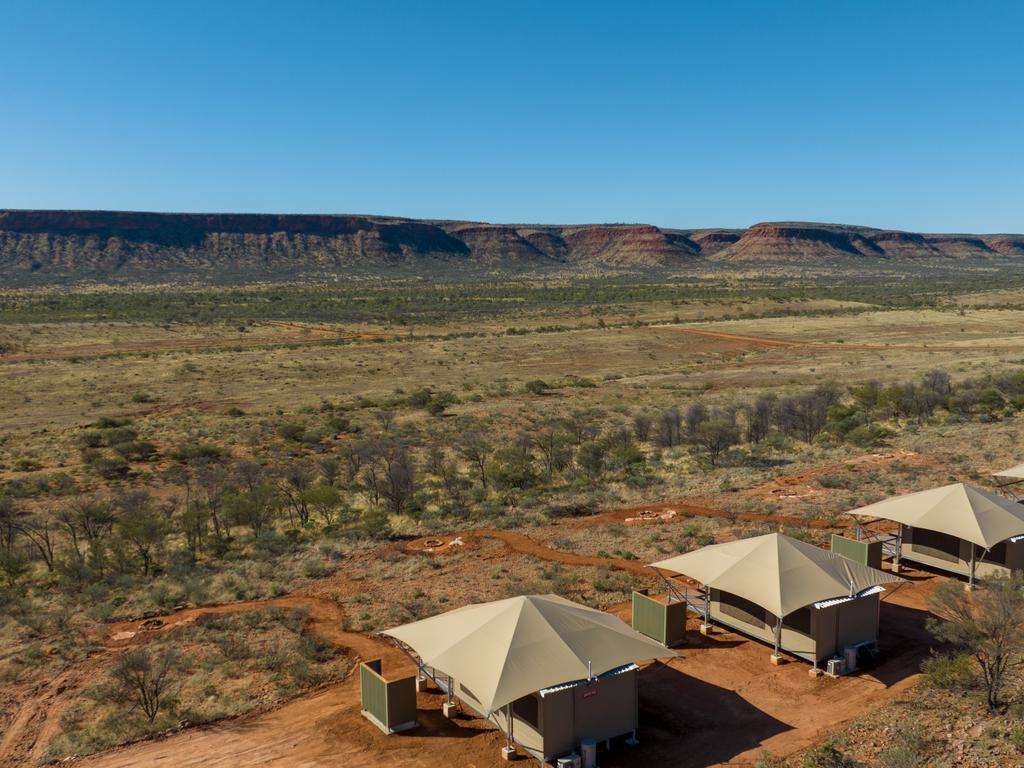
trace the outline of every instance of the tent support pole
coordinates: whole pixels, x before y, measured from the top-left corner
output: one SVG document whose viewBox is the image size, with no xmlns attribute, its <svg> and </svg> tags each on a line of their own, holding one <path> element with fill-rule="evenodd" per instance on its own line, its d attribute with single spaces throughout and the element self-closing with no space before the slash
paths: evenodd
<svg viewBox="0 0 1024 768">
<path fill-rule="evenodd" d="M 976 564 L 976 554 L 977 546 L 973 543 L 970 545 L 972 546 L 969 578 L 968 585 L 968 590 L 973 590 L 975 580 Z"/>
<path fill-rule="evenodd" d="M 506 746 L 502 749 L 503 756 L 505 760 L 512 760 L 515 752 L 513 733 L 513 719 L 512 704 L 508 703 L 505 707 L 506 719 Z"/>
<path fill-rule="evenodd" d="M 710 589 L 709 585 L 705 584 L 703 585 L 704 595 L 704 601 L 702 623 L 699 628 L 702 635 L 710 635 L 712 631 L 712 625 L 710 619 Z"/>
<path fill-rule="evenodd" d="M 777 665 L 781 663 L 781 656 L 780 652 L 781 640 L 781 633 L 783 620 L 781 616 L 779 616 L 775 627 L 774 638 L 774 652 L 771 658 L 772 663 Z"/>
<path fill-rule="evenodd" d="M 903 538 L 903 525 L 899 524 L 897 533 L 895 551 L 893 565 L 893 573 L 899 573 L 901 555 Z"/>
</svg>

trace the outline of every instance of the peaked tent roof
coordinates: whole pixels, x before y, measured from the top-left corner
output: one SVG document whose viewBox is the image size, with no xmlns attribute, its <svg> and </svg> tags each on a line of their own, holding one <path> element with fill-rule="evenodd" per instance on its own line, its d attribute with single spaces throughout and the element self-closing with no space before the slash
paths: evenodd
<svg viewBox="0 0 1024 768">
<path fill-rule="evenodd" d="M 832 598 L 853 596 L 880 584 L 903 581 L 899 577 L 886 573 L 785 535 L 775 533 L 711 546 L 651 564 L 652 566 L 688 576 L 710 587 L 736 594 L 765 608 L 776 616 L 783 616 L 813 603 Z"/>
<path fill-rule="evenodd" d="M 998 472 L 992 473 L 995 477 L 1009 478 L 1011 479 L 1024 480 L 1024 464 L 1019 464 L 1009 468 Z"/>
<path fill-rule="evenodd" d="M 635 631 L 615 616 L 551 595 L 528 595 L 468 606 L 382 632 L 414 649 L 424 664 L 444 672 L 466 687 L 483 706 L 486 715 L 521 697 L 545 688 L 598 675 L 641 659 L 675 656 L 674 652 Z"/>
<path fill-rule="evenodd" d="M 1014 536 L 1024 535 L 1024 505 L 1008 500 L 994 493 L 961 483 L 950 485 L 892 498 L 850 511 L 850 515 L 882 518 L 913 527 L 936 531 L 957 537 L 987 548 Z"/>
</svg>

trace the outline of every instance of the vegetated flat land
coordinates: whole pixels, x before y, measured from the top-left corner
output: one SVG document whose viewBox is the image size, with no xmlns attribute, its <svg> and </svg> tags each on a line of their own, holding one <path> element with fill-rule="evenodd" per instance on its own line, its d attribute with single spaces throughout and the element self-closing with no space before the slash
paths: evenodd
<svg viewBox="0 0 1024 768">
<path fill-rule="evenodd" d="M 457 755 L 461 765 L 497 765 L 499 737 L 478 720 L 442 721 L 437 695 L 421 696 L 423 729 L 388 740 L 358 716 L 355 682 L 309 674 L 320 662 L 279 646 L 288 674 L 273 680 L 239 660 L 216 661 L 219 645 L 186 634 L 194 615 L 173 613 L 178 604 L 303 607 L 296 631 L 322 638 L 351 658 L 383 655 L 397 673 L 402 657 L 366 633 L 464 604 L 528 591 L 553 592 L 620 613 L 634 586 L 658 586 L 641 565 L 707 543 L 781 528 L 822 544 L 845 525 L 838 513 L 888 495 L 960 480 L 987 483 L 987 472 L 1018 462 L 1020 419 L 1009 398 L 996 415 L 877 416 L 889 433 L 868 446 L 839 439 L 778 439 L 738 447 L 715 466 L 695 447 L 638 441 L 643 471 L 608 468 L 590 477 L 573 460 L 545 482 L 539 449 L 528 448 L 535 475 L 526 485 L 478 492 L 470 464 L 451 449 L 468 424 L 486 424 L 494 444 L 505 445 L 546 420 L 586 413 L 599 434 L 630 427 L 634 415 L 701 403 L 711 409 L 746 404 L 763 394 L 789 395 L 834 382 L 843 393 L 870 379 L 899 384 L 941 367 L 956 381 L 1024 370 L 1024 290 L 956 294 L 947 286 L 848 291 L 849 299 L 789 283 L 764 285 L 747 294 L 725 284 L 522 288 L 504 288 L 396 286 L 330 300 L 330 292 L 283 286 L 224 292 L 195 288 L 202 310 L 191 323 L 172 320 L 184 305 L 178 293 L 156 289 L 68 298 L 55 293 L 9 293 L 0 310 L 0 482 L 24 513 L 53 514 L 77 496 L 144 488 L 179 515 L 184 493 L 177 450 L 205 443 L 226 451 L 225 463 L 254 459 L 275 479 L 291 464 L 338 457 L 363 440 L 399 438 L 411 444 L 424 499 L 420 512 L 388 515 L 392 536 L 320 529 L 315 522 L 297 532 L 281 507 L 277 538 L 251 538 L 237 526 L 221 554 L 203 551 L 196 566 L 186 563 L 182 533 L 168 533 L 157 574 L 140 577 L 132 559 L 116 579 L 70 587 L 66 570 L 51 575 L 37 558 L 18 577 L 0 633 L 0 764 L 23 765 L 117 742 L 116 707 L 97 690 L 124 649 L 180 640 L 194 654 L 180 712 L 232 713 L 238 692 L 252 685 L 254 713 L 229 723 L 91 757 L 96 765 L 279 763 L 376 765 L 394 757 L 411 766 Z M 763 646 L 726 633 L 685 650 L 685 660 L 645 668 L 641 747 L 602 756 L 603 763 L 629 765 L 634 760 L 697 766 L 752 761 L 763 746 L 785 755 L 823 738 L 830 729 L 888 700 L 912 683 L 928 643 L 923 628 L 927 579 L 893 592 L 886 667 L 868 676 L 812 682 L 800 663 L 772 669 Z M 87 462 L 81 440 L 103 417 L 123 419 L 155 452 L 106 478 Z M 470 488 L 457 512 L 448 509 L 427 453 L 437 443 Z M 439 417 L 408 401 L 423 387 L 455 396 Z M 356 518 L 371 506 L 360 481 L 336 482 Z M 645 508 L 677 513 L 654 523 L 626 523 Z M 79 723 L 103 715 L 109 731 L 83 736 Z M 148 630 L 129 620 L 148 611 L 169 614 Z M 54 492 L 56 472 L 69 477 L 75 491 Z M 425 553 L 424 537 L 440 537 L 442 549 Z M 539 378 L 547 385 L 539 395 L 524 386 Z M 552 509 L 568 504 L 578 516 L 562 517 Z M 314 436 L 294 439 L 291 424 Z"/>
</svg>

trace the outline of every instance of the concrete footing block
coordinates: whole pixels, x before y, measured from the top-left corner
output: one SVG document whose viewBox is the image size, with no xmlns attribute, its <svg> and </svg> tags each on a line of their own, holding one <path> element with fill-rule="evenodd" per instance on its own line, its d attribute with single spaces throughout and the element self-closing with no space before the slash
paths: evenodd
<svg viewBox="0 0 1024 768">
<path fill-rule="evenodd" d="M 811 678 L 820 678 L 825 674 L 825 670 L 819 668 L 813 667 L 807 672 Z"/>
<path fill-rule="evenodd" d="M 501 748 L 501 756 L 504 761 L 513 761 L 517 759 L 517 753 L 515 747 L 506 747 Z"/>
<path fill-rule="evenodd" d="M 712 634 L 713 629 L 713 625 L 706 623 L 699 625 L 699 631 L 701 635 L 708 636 Z"/>
<path fill-rule="evenodd" d="M 430 682 L 429 678 L 424 676 L 425 677 L 416 677 L 416 692 L 424 692 L 429 690 L 429 686 Z"/>
<path fill-rule="evenodd" d="M 772 653 L 770 656 L 770 662 L 772 665 L 779 666 L 783 665 L 786 662 L 783 656 Z"/>
<path fill-rule="evenodd" d="M 450 719 L 456 717 L 458 709 L 456 702 L 443 702 L 443 713 L 445 717 Z"/>
</svg>

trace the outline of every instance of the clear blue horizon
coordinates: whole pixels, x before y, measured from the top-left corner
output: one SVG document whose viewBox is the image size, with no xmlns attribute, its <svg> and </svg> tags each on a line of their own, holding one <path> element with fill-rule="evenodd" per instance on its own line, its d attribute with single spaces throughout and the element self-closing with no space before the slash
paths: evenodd
<svg viewBox="0 0 1024 768">
<path fill-rule="evenodd" d="M 740 227 L 767 220 L 818 221 L 935 232 L 1024 232 L 1024 98 L 1023 4 L 1008 2 L 551 3 L 411 2 L 85 3 L 12 1 L 4 8 L 4 108 L 0 122 L 0 207 L 220 212 L 357 213 L 426 218 L 545 223 L 642 222 L 668 227 Z"/>
</svg>

